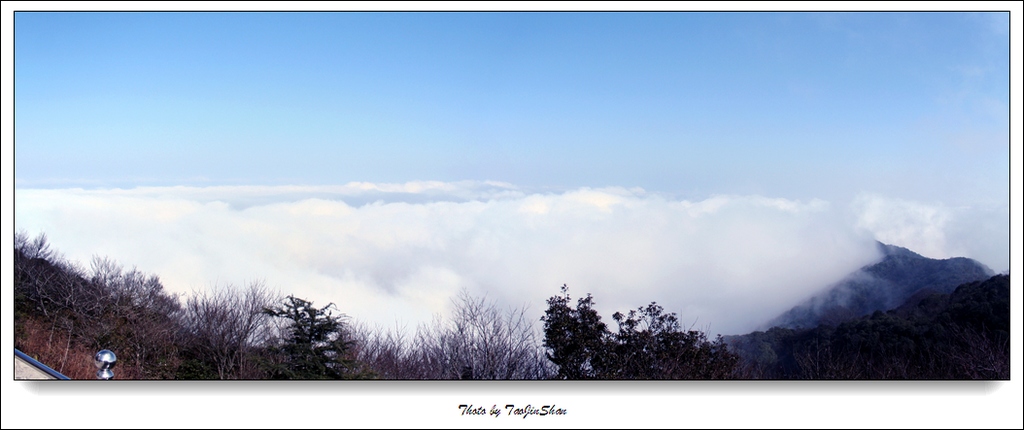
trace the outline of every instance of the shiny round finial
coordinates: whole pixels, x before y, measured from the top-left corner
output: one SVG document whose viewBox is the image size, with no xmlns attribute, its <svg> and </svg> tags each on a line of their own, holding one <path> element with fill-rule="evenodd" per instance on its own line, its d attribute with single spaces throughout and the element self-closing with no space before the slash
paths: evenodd
<svg viewBox="0 0 1024 430">
<path fill-rule="evenodd" d="M 112 379 L 114 375 L 112 369 L 115 365 L 117 360 L 115 355 L 112 351 L 104 349 L 96 353 L 94 360 L 96 367 L 99 369 L 97 373 L 97 379 L 106 380 Z"/>
</svg>

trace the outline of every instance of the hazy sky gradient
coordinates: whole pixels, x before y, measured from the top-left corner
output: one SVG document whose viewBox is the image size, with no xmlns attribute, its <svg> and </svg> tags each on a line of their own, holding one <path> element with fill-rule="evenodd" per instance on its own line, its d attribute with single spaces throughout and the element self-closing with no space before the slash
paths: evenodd
<svg viewBox="0 0 1024 430">
<path fill-rule="evenodd" d="M 459 286 L 538 307 L 565 282 L 578 293 L 603 292 L 609 313 L 654 301 L 727 332 L 745 330 L 872 258 L 874 239 L 910 248 L 929 257 L 969 256 L 1000 272 L 1009 269 L 1009 14 L 989 13 L 112 13 L 15 13 L 15 146 L 16 226 L 32 234 L 46 232 L 57 247 L 84 264 L 95 253 L 160 274 L 173 292 L 259 278 L 288 293 L 303 291 L 318 301 L 350 301 L 350 313 L 364 315 L 386 303 L 402 315 L 430 315 Z M 714 207 L 696 219 L 689 207 Z"/>
</svg>

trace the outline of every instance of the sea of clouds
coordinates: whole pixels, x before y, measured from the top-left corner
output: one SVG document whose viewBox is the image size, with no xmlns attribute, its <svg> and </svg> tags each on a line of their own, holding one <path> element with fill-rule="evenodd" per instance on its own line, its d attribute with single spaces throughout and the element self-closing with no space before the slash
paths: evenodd
<svg viewBox="0 0 1024 430">
<path fill-rule="evenodd" d="M 749 195 L 719 195 L 692 201 L 637 189 L 589 188 L 553 191 L 520 189 L 504 182 L 467 182 L 353 183 L 337 186 L 144 187 L 129 189 L 16 189 L 15 228 L 33 236 L 41 232 L 69 259 L 87 268 L 92 256 L 104 256 L 159 276 L 169 292 L 182 293 L 261 280 L 281 292 L 313 300 L 315 304 L 335 303 L 341 311 L 362 323 L 411 328 L 447 311 L 460 288 L 510 307 L 528 306 L 531 317 L 539 320 L 548 299 L 567 283 L 574 298 L 593 293 L 598 309 L 610 324 L 610 315 L 656 301 L 685 324 L 717 335 L 748 332 L 845 275 L 879 258 L 874 240 L 897 244 L 937 259 L 960 255 L 977 258 L 999 272 L 1008 268 L 1008 208 L 1000 207 L 976 211 L 865 194 L 852 202 L 804 201 Z"/>
</svg>

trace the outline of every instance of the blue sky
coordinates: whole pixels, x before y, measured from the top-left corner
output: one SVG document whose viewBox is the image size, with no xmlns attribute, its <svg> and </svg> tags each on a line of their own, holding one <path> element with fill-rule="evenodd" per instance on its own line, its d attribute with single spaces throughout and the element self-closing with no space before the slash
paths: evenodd
<svg viewBox="0 0 1024 430">
<path fill-rule="evenodd" d="M 794 198 L 853 195 L 868 188 L 906 198 L 965 199 L 984 188 L 1004 197 L 1008 191 L 1008 14 L 964 13 L 91 13 L 18 13 L 15 17 L 16 182 L 18 187 L 131 187 L 143 185 L 334 184 L 361 181 L 379 182 L 493 180 L 531 187 L 625 186 L 697 197 L 720 193 L 755 193 Z"/>
</svg>

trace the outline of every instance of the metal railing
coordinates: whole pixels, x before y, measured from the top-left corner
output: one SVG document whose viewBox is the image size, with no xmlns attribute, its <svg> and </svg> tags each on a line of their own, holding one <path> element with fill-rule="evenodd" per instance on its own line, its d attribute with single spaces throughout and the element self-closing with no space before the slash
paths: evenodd
<svg viewBox="0 0 1024 430">
<path fill-rule="evenodd" d="M 28 364 L 55 379 L 60 380 L 69 380 L 70 378 L 51 368 L 43 364 L 15 348 L 15 356 L 23 360 Z"/>
<path fill-rule="evenodd" d="M 104 380 L 108 380 L 113 379 L 114 375 L 112 370 L 117 360 L 115 355 L 112 351 L 104 349 L 96 353 L 94 357 L 94 362 L 98 370 L 96 375 L 97 379 Z M 70 378 L 32 358 L 16 348 L 14 350 L 16 358 L 20 359 L 30 366 L 38 370 L 53 379 L 62 380 L 69 380 Z"/>
</svg>

